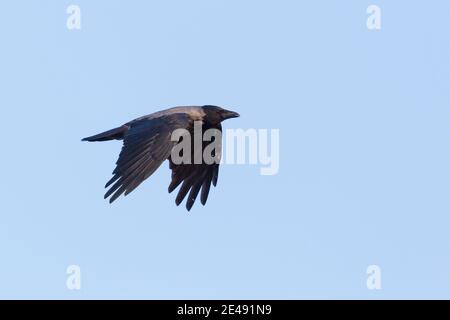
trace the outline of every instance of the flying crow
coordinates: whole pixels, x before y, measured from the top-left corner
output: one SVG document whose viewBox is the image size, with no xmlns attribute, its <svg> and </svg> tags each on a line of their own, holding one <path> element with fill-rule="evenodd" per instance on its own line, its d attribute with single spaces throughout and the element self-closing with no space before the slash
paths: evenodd
<svg viewBox="0 0 450 320">
<path fill-rule="evenodd" d="M 186 204 L 187 211 L 191 209 L 201 189 L 201 204 L 206 205 L 211 183 L 216 186 L 219 169 L 219 162 L 215 161 L 212 163 L 204 161 L 202 156 L 200 162 L 194 160 L 195 153 L 194 138 L 191 139 L 191 154 L 190 161 L 183 162 L 173 161 L 171 153 L 173 148 L 181 142 L 183 138 L 173 141 L 172 134 L 176 129 L 185 129 L 193 137 L 196 124 L 200 124 L 202 132 L 211 129 L 222 130 L 221 122 L 227 119 L 239 117 L 238 113 L 215 106 L 189 106 L 185 107 L 175 107 L 138 118 L 121 126 L 81 140 L 90 142 L 114 140 L 123 140 L 123 146 L 113 172 L 113 177 L 106 183 L 105 188 L 109 188 L 104 197 L 105 199 L 109 197 L 110 204 L 122 194 L 126 195 L 130 193 L 146 179 L 152 175 L 165 160 L 169 160 L 169 166 L 172 171 L 172 179 L 168 188 L 169 194 L 181 184 L 175 202 L 178 207 L 189 192 Z M 201 148 L 202 155 L 207 144 L 202 139 Z M 216 152 L 215 158 L 220 161 L 220 152 Z M 218 145 L 221 146 L 221 141 L 217 141 Z"/>
</svg>

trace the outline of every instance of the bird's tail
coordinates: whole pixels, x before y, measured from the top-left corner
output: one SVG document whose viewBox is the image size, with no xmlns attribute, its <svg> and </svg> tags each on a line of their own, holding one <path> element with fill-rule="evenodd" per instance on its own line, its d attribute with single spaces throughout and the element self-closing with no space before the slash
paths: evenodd
<svg viewBox="0 0 450 320">
<path fill-rule="evenodd" d="M 82 139 L 82 141 L 96 142 L 98 141 L 119 140 L 123 139 L 125 133 L 128 131 L 129 127 L 125 125 L 123 125 L 123 126 L 112 129 L 99 134 L 88 137 Z"/>
</svg>

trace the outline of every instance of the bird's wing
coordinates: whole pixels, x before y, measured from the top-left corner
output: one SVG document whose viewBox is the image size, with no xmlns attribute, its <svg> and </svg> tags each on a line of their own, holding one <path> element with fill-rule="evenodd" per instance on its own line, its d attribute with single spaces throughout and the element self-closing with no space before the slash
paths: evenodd
<svg viewBox="0 0 450 320">
<path fill-rule="evenodd" d="M 189 195 L 186 202 L 186 207 L 188 211 L 191 209 L 201 189 L 201 196 L 200 198 L 202 205 L 205 205 L 209 194 L 211 183 L 216 187 L 219 171 L 220 154 L 216 154 L 217 163 L 208 164 L 204 163 L 198 164 L 174 164 L 170 158 L 170 168 L 172 171 L 172 179 L 168 188 L 169 194 L 174 190 L 182 183 L 182 184 L 179 190 L 175 201 L 177 206 L 181 203 L 189 192 Z M 222 130 L 220 124 L 216 129 Z M 206 144 L 203 144 L 202 152 Z M 221 145 L 221 140 L 217 142 Z M 191 149 L 194 154 L 194 148 Z M 193 153 L 191 158 L 194 159 Z"/>
<path fill-rule="evenodd" d="M 187 114 L 174 114 L 151 119 L 143 119 L 129 123 L 130 129 L 125 133 L 124 138 L 123 146 L 114 170 L 112 179 L 105 185 L 105 189 L 111 186 L 104 196 L 105 199 L 111 196 L 109 202 L 111 203 L 124 193 L 126 195 L 130 193 L 146 179 L 153 174 L 163 161 L 169 158 L 172 148 L 177 143 L 171 140 L 171 135 L 174 130 L 180 128 L 187 128 L 191 125 Z"/>
</svg>

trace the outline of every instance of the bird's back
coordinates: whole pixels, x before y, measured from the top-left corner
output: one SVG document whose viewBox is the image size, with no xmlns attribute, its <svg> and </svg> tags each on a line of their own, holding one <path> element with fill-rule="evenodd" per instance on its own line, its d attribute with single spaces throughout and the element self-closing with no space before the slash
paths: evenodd
<svg viewBox="0 0 450 320">
<path fill-rule="evenodd" d="M 201 120 L 205 113 L 204 112 L 201 106 L 176 106 L 178 107 L 174 107 L 167 109 L 163 110 L 147 115 L 137 118 L 129 122 L 128 124 L 132 124 L 134 122 L 145 120 L 149 120 L 165 116 L 167 116 L 179 113 L 183 114 L 187 114 L 191 119 L 196 120 Z"/>
</svg>

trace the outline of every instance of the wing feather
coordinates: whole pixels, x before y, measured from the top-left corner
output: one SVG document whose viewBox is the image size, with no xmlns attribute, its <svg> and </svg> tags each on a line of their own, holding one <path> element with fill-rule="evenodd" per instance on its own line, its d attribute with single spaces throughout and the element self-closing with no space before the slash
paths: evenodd
<svg viewBox="0 0 450 320">
<path fill-rule="evenodd" d="M 173 191 L 181 184 L 179 191 L 175 200 L 176 205 L 179 205 L 186 197 L 189 194 L 186 201 L 186 207 L 188 211 L 190 211 L 201 189 L 200 200 L 203 206 L 206 204 L 210 190 L 211 183 L 216 186 L 218 177 L 219 163 L 208 164 L 204 163 L 198 164 L 175 164 L 170 159 L 170 165 L 169 167 L 172 171 L 172 179 L 168 188 L 169 194 Z M 194 146 L 192 146 L 192 156 L 191 160 L 194 159 Z M 221 130 L 221 126 L 219 125 L 215 128 Z M 206 144 L 203 144 L 202 153 Z M 220 160 L 220 156 L 216 159 Z"/>
<path fill-rule="evenodd" d="M 130 128 L 124 136 L 122 149 L 113 172 L 113 177 L 106 183 L 105 188 L 111 187 L 105 194 L 105 199 L 111 196 L 110 203 L 116 200 L 122 194 L 127 195 L 137 188 L 140 184 L 154 173 L 165 160 L 169 158 L 172 149 L 176 142 L 170 140 L 173 130 L 180 128 L 188 128 L 190 125 L 190 121 L 186 114 L 179 113 L 150 119 L 140 119 L 129 124 Z"/>
</svg>

